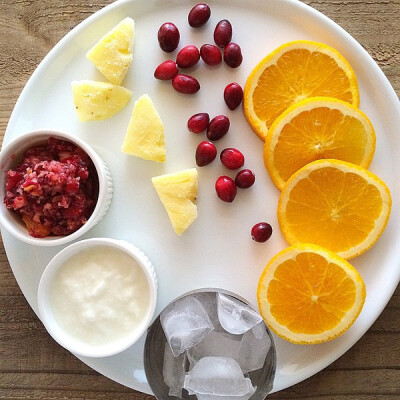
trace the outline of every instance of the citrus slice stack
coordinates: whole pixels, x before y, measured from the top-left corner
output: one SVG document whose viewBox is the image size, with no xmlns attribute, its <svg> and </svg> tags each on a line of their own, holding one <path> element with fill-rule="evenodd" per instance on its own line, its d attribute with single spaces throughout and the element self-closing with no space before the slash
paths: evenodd
<svg viewBox="0 0 400 400">
<path fill-rule="evenodd" d="M 269 128 L 277 117 L 290 106 L 297 102 L 306 98 L 320 96 L 337 98 L 357 106 L 359 105 L 359 94 L 357 81 L 354 71 L 344 57 L 336 50 L 324 44 L 312 41 L 300 40 L 282 45 L 264 58 L 253 70 L 248 77 L 244 90 L 243 108 L 246 118 L 257 135 L 264 140 Z"/>
<path fill-rule="evenodd" d="M 376 141 L 374 129 L 368 117 L 355 106 L 338 99 L 322 97 L 304 99 L 290 107 L 279 116 L 272 124 L 267 134 L 264 147 L 264 159 L 265 165 L 273 182 L 280 190 L 293 173 L 310 162 L 320 159 L 338 159 L 354 163 L 367 169 L 374 155 Z"/>
<path fill-rule="evenodd" d="M 348 262 L 334 253 L 319 246 L 308 244 L 302 244 L 284 249 L 271 259 L 261 275 L 258 286 L 257 296 L 260 313 L 267 324 L 277 335 L 291 342 L 301 344 L 311 344 L 324 342 L 333 339 L 346 331 L 354 322 L 360 313 L 364 304 L 366 293 L 365 285 L 361 276 Z"/>
<path fill-rule="evenodd" d="M 282 189 L 278 205 L 278 219 L 282 233 L 289 244 L 306 243 L 314 243 L 335 252 L 343 258 L 352 258 L 365 252 L 377 241 L 385 228 L 388 221 L 391 209 L 391 198 L 390 191 L 382 180 L 367 170 L 354 164 L 343 161 L 329 159 L 311 162 L 293 174 Z"/>
</svg>

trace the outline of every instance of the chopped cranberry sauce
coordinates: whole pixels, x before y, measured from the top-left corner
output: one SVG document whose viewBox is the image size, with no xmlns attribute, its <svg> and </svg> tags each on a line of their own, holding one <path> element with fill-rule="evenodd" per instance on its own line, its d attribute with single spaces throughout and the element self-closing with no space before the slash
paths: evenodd
<svg viewBox="0 0 400 400">
<path fill-rule="evenodd" d="M 21 215 L 30 235 L 34 237 L 45 237 L 50 235 L 63 236 L 70 234 L 85 224 L 93 211 L 97 200 L 98 192 L 98 178 L 92 161 L 82 149 L 70 142 L 50 137 L 46 144 L 36 145 L 25 151 L 22 161 L 15 169 L 6 172 L 6 194 L 3 202 L 7 208 Z"/>
</svg>

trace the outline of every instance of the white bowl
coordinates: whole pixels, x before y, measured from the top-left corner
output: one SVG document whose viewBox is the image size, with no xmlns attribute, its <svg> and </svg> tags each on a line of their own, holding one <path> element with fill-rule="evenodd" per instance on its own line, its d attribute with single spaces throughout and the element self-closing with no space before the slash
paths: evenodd
<svg viewBox="0 0 400 400">
<path fill-rule="evenodd" d="M 35 145 L 46 142 L 47 138 L 54 137 L 71 142 L 83 149 L 93 162 L 98 176 L 99 190 L 97 202 L 92 214 L 86 223 L 80 228 L 71 234 L 64 236 L 51 236 L 43 238 L 37 238 L 30 236 L 26 227 L 20 216 L 9 210 L 2 203 L 0 206 L 0 224 L 10 233 L 16 238 L 29 244 L 41 246 L 52 246 L 61 245 L 73 241 L 88 231 L 100 221 L 106 213 L 110 205 L 113 192 L 113 187 L 111 175 L 108 168 L 104 162 L 100 157 L 88 144 L 72 135 L 67 133 L 48 130 L 38 130 L 25 133 L 7 144 L 3 148 L 0 155 L 0 201 L 3 202 L 5 195 L 5 189 L 6 171 L 16 166 L 27 149 Z"/>
<path fill-rule="evenodd" d="M 77 355 L 91 357 L 104 357 L 113 355 L 122 352 L 134 344 L 142 335 L 151 323 L 153 318 L 157 300 L 157 291 L 158 287 L 156 274 L 153 266 L 148 258 L 143 252 L 133 245 L 125 241 L 105 238 L 93 238 L 80 241 L 68 246 L 58 253 L 50 262 L 47 266 L 41 278 L 38 289 L 38 303 L 40 318 L 45 327 L 52 337 L 61 345 L 68 350 Z M 102 247 L 110 247 L 126 254 L 135 260 L 137 264 L 143 272 L 148 285 L 148 305 L 140 322 L 129 332 L 116 340 L 112 340 L 99 344 L 89 344 L 89 341 L 79 338 L 63 327 L 61 322 L 57 318 L 57 311 L 54 310 L 54 304 L 52 300 L 54 295 L 53 289 L 57 275 L 63 265 L 73 256 L 84 250 L 91 248 L 99 248 Z"/>
</svg>

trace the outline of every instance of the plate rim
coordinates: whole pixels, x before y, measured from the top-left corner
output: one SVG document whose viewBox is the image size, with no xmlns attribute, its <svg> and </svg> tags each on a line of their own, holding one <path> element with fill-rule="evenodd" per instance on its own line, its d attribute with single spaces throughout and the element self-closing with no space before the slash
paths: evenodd
<svg viewBox="0 0 400 400">
<path fill-rule="evenodd" d="M 64 46 L 75 36 L 80 35 L 83 30 L 95 21 L 125 5 L 138 3 L 146 0 L 118 0 L 113 3 L 107 5 L 89 16 L 78 24 L 59 40 L 41 61 L 27 81 L 16 102 L 10 117 L 6 128 L 2 145 L 6 144 L 11 138 L 11 130 L 23 107 L 31 87 L 35 83 L 36 77 L 52 63 Z M 272 3 L 280 4 L 285 3 L 285 6 L 293 7 L 310 14 L 328 26 L 347 41 L 351 47 L 355 48 L 364 58 L 368 59 L 370 68 L 373 68 L 373 73 L 378 74 L 385 85 L 383 89 L 390 102 L 394 104 L 397 102 L 397 114 L 396 116 L 400 127 L 400 104 L 396 92 L 383 72 L 377 63 L 358 41 L 349 33 L 333 20 L 309 5 L 304 3 L 299 0 L 268 0 Z M 312 376 L 324 369 L 339 358 L 359 341 L 362 336 L 366 333 L 381 314 L 392 296 L 397 287 L 400 280 L 400 268 L 396 278 L 389 282 L 389 290 L 386 291 L 378 311 L 370 324 L 366 327 L 355 334 L 353 339 L 347 344 L 329 360 L 323 363 L 309 367 L 306 374 L 298 379 L 288 379 L 288 383 L 278 389 L 283 390 Z M 13 261 L 9 260 L 10 265 L 17 283 L 28 303 L 40 320 L 37 310 L 31 304 L 22 290 L 14 271 L 15 267 Z M 210 3 L 216 3 L 225 4 L 232 3 L 241 4 L 236 0 L 211 0 Z M 83 362 L 92 368 L 99 372 L 93 364 L 92 360 L 76 356 Z M 118 380 L 118 377 L 107 374 L 105 376 L 121 384 L 126 386 L 125 382 Z M 151 394 L 145 387 L 138 384 L 139 388 L 129 387 Z M 6 249 L 12 244 L 6 240 L 4 244 L 7 256 L 10 251 Z M 400 265 L 400 253 L 397 258 L 397 265 Z M 155 2 L 153 6 L 166 7 Z M 0 227 L 3 238 L 4 236 L 4 228 Z M 400 236 L 396 238 L 400 246 Z M 259 3 L 257 0 L 250 0 L 250 2 Z M 177 5 L 183 2 L 175 1 Z M 278 391 L 274 388 L 271 393 Z"/>
</svg>

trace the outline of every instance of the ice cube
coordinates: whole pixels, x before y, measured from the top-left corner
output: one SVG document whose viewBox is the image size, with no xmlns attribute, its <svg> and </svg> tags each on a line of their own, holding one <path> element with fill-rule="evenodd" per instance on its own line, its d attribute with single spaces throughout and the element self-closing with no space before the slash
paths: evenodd
<svg viewBox="0 0 400 400">
<path fill-rule="evenodd" d="M 201 359 L 208 356 L 229 357 L 235 359 L 237 362 L 241 342 L 236 335 L 231 335 L 225 332 L 220 332 L 212 331 L 199 343 L 193 347 L 187 352 L 188 358 L 190 362 L 191 367 Z"/>
<path fill-rule="evenodd" d="M 177 357 L 174 356 L 168 343 L 166 343 L 165 346 L 164 356 L 163 371 L 163 376 L 165 384 L 169 387 L 169 395 L 178 397 L 182 399 L 182 390 L 185 376 L 185 372 L 187 357 L 185 353 L 182 354 Z"/>
<path fill-rule="evenodd" d="M 169 306 L 161 313 L 160 318 L 161 324 L 173 354 L 176 357 L 200 342 L 208 333 L 214 329 L 213 325 L 201 303 L 195 298 L 191 296 L 186 296 L 176 301 Z"/>
<path fill-rule="evenodd" d="M 223 396 L 219 395 L 207 394 L 197 394 L 196 396 L 198 400 L 248 400 L 250 396 L 251 397 L 254 392 L 253 392 L 248 395 L 247 394 L 242 396 L 229 395 Z"/>
<path fill-rule="evenodd" d="M 184 387 L 190 395 L 195 394 L 199 400 L 212 400 L 217 399 L 222 400 L 226 399 L 235 400 L 247 400 L 251 397 L 255 390 L 249 378 L 245 378 L 239 365 L 234 359 L 227 357 L 205 357 L 200 359 L 191 371 L 185 376 Z"/>
<path fill-rule="evenodd" d="M 200 301 L 207 313 L 214 326 L 214 330 L 216 330 L 220 324 L 219 324 L 217 312 L 217 306 L 215 292 L 201 292 L 203 293 L 198 293 L 194 294 L 194 297 Z"/>
<path fill-rule="evenodd" d="M 264 366 L 265 360 L 272 344 L 270 338 L 266 331 L 264 322 L 262 322 L 254 327 L 254 328 L 248 331 L 243 335 L 238 356 L 238 362 L 244 373 L 260 369 Z"/>
<path fill-rule="evenodd" d="M 254 336 L 258 339 L 262 339 L 266 336 L 268 336 L 265 323 L 262 321 L 254 326 L 252 329 Z"/>
<path fill-rule="evenodd" d="M 225 294 L 218 292 L 217 295 L 217 306 L 219 322 L 226 331 L 233 334 L 243 334 L 260 322 L 262 318 L 258 313 L 249 306 L 239 300 Z"/>
</svg>

